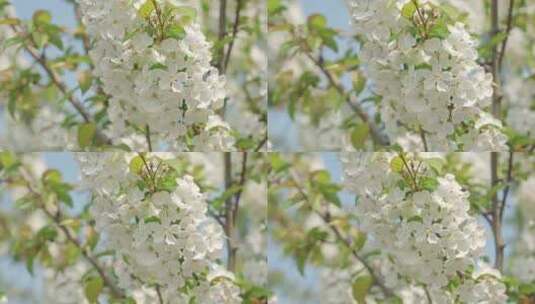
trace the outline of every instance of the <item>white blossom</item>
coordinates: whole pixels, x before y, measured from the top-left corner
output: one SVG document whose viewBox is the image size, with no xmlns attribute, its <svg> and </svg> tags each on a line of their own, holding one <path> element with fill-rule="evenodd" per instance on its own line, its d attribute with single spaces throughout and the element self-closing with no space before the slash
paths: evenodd
<svg viewBox="0 0 535 304">
<path fill-rule="evenodd" d="M 407 1 L 380 0 L 376 1 L 358 0 L 348 0 L 352 12 L 352 20 L 356 31 L 364 40 L 361 52 L 361 58 L 366 64 L 366 71 L 373 84 L 374 93 L 381 96 L 380 112 L 389 136 L 395 141 L 397 137 L 405 136 L 404 128 L 418 134 L 425 134 L 429 151 L 471 150 L 500 151 L 506 149 L 505 142 L 506 138 L 501 132 L 501 126 L 491 130 L 486 129 L 486 125 L 481 125 L 465 135 L 461 141 L 456 131 L 464 126 L 477 123 L 489 105 L 493 93 L 492 76 L 477 64 L 477 44 L 467 31 L 462 23 L 448 24 L 446 37 L 415 37 L 414 25 L 406 18 L 402 16 L 402 8 Z M 432 4 L 429 2 L 420 4 L 420 12 L 425 14 L 431 11 Z M 466 143 L 462 147 L 459 143 Z"/>
</svg>

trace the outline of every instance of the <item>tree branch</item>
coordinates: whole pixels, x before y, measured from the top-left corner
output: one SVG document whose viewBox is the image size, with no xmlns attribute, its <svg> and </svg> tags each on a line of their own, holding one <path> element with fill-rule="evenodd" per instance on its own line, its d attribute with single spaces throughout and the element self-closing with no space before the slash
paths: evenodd
<svg viewBox="0 0 535 304">
<path fill-rule="evenodd" d="M 259 152 L 266 143 L 267 143 L 268 139 L 267 130 L 266 133 L 264 137 L 261 141 L 257 146 L 254 151 L 255 152 Z"/>
<path fill-rule="evenodd" d="M 246 180 L 247 172 L 247 166 L 248 154 L 249 153 L 245 152 L 243 154 L 241 167 L 241 171 L 239 183 L 239 189 L 235 196 L 235 202 L 233 210 L 233 215 L 234 225 L 235 227 L 236 223 L 239 207 L 241 197 Z"/>
<path fill-rule="evenodd" d="M 61 92 L 81 116 L 86 123 L 90 123 L 92 121 L 91 116 L 86 110 L 82 103 L 72 94 L 69 91 L 65 83 L 62 82 L 57 74 L 48 64 L 46 57 L 39 54 L 37 50 L 33 48 L 36 44 L 32 37 L 23 30 L 19 31 L 15 25 L 11 25 L 11 27 L 15 32 L 24 37 L 28 37 L 29 41 L 31 42 L 32 46 L 26 45 L 23 46 L 24 50 L 43 68 L 45 72 L 52 82 Z M 97 130 L 96 135 L 98 139 L 108 145 L 112 144 L 111 140 L 107 138 L 104 134 Z"/>
<path fill-rule="evenodd" d="M 158 298 L 159 304 L 164 304 L 163 295 L 162 297 L 160 286 L 158 285 L 156 285 L 156 291 Z"/>
<path fill-rule="evenodd" d="M 67 227 L 61 224 L 63 220 L 59 211 L 59 206 L 57 214 L 54 214 L 49 211 L 43 203 L 39 203 L 38 206 L 54 223 L 65 235 L 69 241 L 79 249 L 82 255 L 92 266 L 97 272 L 102 279 L 105 286 L 107 286 L 115 297 L 124 298 L 125 294 L 119 289 L 107 275 L 102 266 L 100 266 L 96 259 L 92 257 L 82 245 L 77 238 L 72 235 Z M 25 182 L 25 185 L 28 190 L 42 202 L 44 199 L 42 195 L 38 191 L 34 190 L 31 184 L 30 179 L 26 174 L 24 170 L 21 170 L 21 174 Z"/>
<path fill-rule="evenodd" d="M 231 41 L 230 41 L 224 61 L 223 67 L 222 69 L 224 74 L 226 72 L 230 59 L 232 50 L 236 39 L 239 27 L 240 17 L 242 6 L 242 0 L 237 0 L 236 7 L 234 25 L 233 23 L 232 37 Z"/>
<path fill-rule="evenodd" d="M 331 86 L 332 86 L 337 90 L 340 95 L 344 97 L 345 101 L 355 113 L 359 116 L 361 120 L 369 126 L 374 143 L 383 146 L 389 145 L 388 139 L 382 134 L 379 129 L 360 105 L 352 102 L 350 96 L 347 95 L 343 87 L 337 82 L 332 74 L 328 71 L 323 62 L 317 59 L 309 52 L 305 52 L 306 56 L 318 67 L 327 79 Z"/>
<path fill-rule="evenodd" d="M 145 127 L 145 136 L 147 143 L 148 147 L 148 151 L 151 152 L 153 151 L 152 145 L 150 132 L 150 128 L 148 124 Z"/>
<path fill-rule="evenodd" d="M 338 229 L 338 228 L 331 224 L 330 215 L 328 214 L 324 214 L 312 208 L 315 213 L 322 218 L 322 219 L 335 235 L 337 239 L 343 243 L 350 251 L 354 258 L 364 266 L 370 275 L 373 279 L 375 284 L 381 289 L 384 295 L 390 297 L 395 295 L 394 292 L 387 287 L 379 276 L 375 274 L 374 270 L 371 266 L 353 247 L 350 241 L 344 237 Z M 290 177 L 301 195 L 307 202 L 311 203 L 310 199 L 308 195 L 303 188 L 296 173 L 294 171 L 290 171 Z"/>
<path fill-rule="evenodd" d="M 234 216 L 232 197 L 229 197 L 225 202 L 225 223 L 224 230 L 227 237 L 227 269 L 232 272 L 235 270 L 235 266 L 236 250 L 234 244 L 234 221 L 233 214 Z M 232 187 L 232 161 L 230 152 L 224 152 L 224 173 L 225 189 L 228 190 Z"/>
<path fill-rule="evenodd" d="M 500 203 L 498 199 L 497 191 L 494 191 L 492 198 L 492 207 L 491 211 L 492 217 L 492 230 L 494 238 L 495 248 L 495 268 L 501 271 L 503 270 L 505 241 L 504 241 L 502 231 L 502 221 L 500 213 L 501 208 Z M 499 182 L 498 175 L 497 176 L 498 169 L 499 159 L 498 153 L 492 151 L 491 156 L 491 189 L 495 189 Z"/>
<path fill-rule="evenodd" d="M 501 46 L 501 49 L 499 54 L 498 65 L 498 69 L 501 71 L 508 41 L 510 32 L 511 32 L 513 24 L 513 11 L 515 3 L 515 0 L 509 0 L 508 16 L 507 19 L 506 35 L 503 42 Z"/>
<path fill-rule="evenodd" d="M 218 40 L 219 42 L 223 41 L 226 35 L 226 24 L 227 26 L 226 18 L 227 0 L 219 0 L 220 1 L 219 14 L 219 25 Z M 217 66 L 218 70 L 223 74 L 224 72 L 223 67 L 224 69 L 224 62 L 225 50 L 224 45 L 220 45 L 220 50 L 219 50 Z"/>
</svg>

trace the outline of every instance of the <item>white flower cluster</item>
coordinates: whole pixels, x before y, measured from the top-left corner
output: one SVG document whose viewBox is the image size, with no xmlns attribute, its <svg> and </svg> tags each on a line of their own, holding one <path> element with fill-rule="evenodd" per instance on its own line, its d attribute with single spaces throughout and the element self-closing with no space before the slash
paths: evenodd
<svg viewBox="0 0 535 304">
<path fill-rule="evenodd" d="M 229 150 L 234 142 L 228 133 L 229 128 L 215 112 L 223 106 L 226 93 L 224 77 L 219 75 L 217 69 L 211 66 L 211 46 L 195 21 L 183 27 L 184 32 L 181 38 L 170 38 L 160 30 L 159 34 L 150 33 L 151 18 L 157 19 L 159 30 L 162 26 L 161 16 L 156 17 L 157 12 L 173 4 L 160 0 L 155 1 L 160 7 L 144 18 L 140 12 L 144 4 L 152 2 L 117 0 L 108 1 L 78 0 L 88 32 L 94 41 L 94 46 L 89 55 L 95 64 L 94 74 L 102 81 L 104 91 L 111 96 L 108 113 L 111 124 L 111 132 L 110 137 L 118 141 L 122 138 L 129 137 L 137 129 L 143 130 L 148 125 L 154 141 L 164 145 L 169 149 L 186 151 L 192 149 L 203 151 L 212 149 Z"/>
<path fill-rule="evenodd" d="M 464 191 L 452 175 L 436 178 L 437 184 L 434 190 L 415 189 L 410 185 L 404 184 L 405 178 L 402 174 L 392 169 L 391 162 L 397 154 L 385 153 L 372 153 L 368 154 L 347 154 L 343 159 L 345 170 L 345 186 L 356 193 L 358 200 L 356 210 L 362 230 L 369 234 L 375 245 L 388 255 L 393 266 L 390 271 L 383 272 L 385 283 L 395 290 L 407 285 L 426 286 L 433 299 L 433 303 L 450 303 L 459 296 L 460 303 L 479 303 L 498 289 L 488 287 L 490 283 L 503 286 L 496 276 L 488 281 L 477 278 L 469 279 L 469 271 L 476 263 L 483 253 L 486 240 L 484 227 L 469 213 L 470 205 L 468 199 L 469 194 Z M 480 289 L 489 290 L 474 302 L 461 291 L 470 284 L 474 285 L 485 284 Z M 455 279 L 460 279 L 462 283 L 458 289 L 452 291 L 449 283 Z M 484 303 L 505 303 L 499 300 Z M 459 273 L 464 275 L 459 278 Z"/>
<path fill-rule="evenodd" d="M 382 97 L 381 108 L 381 115 L 386 124 L 387 132 L 394 142 L 396 137 L 404 135 L 401 126 L 416 133 L 424 132 L 430 151 L 473 150 L 505 150 L 506 137 L 501 133 L 501 123 L 497 121 L 482 120 L 483 109 L 488 106 L 493 93 L 492 78 L 476 61 L 477 57 L 476 43 L 461 23 L 447 26 L 447 35 L 430 35 L 431 29 L 420 29 L 420 34 L 416 34 L 416 26 L 402 13 L 404 5 L 411 1 L 399 0 L 348 0 L 352 13 L 352 20 L 356 31 L 364 40 L 360 56 L 363 62 L 367 62 L 367 74 L 374 84 L 374 92 Z M 420 1 L 419 11 L 412 16 L 416 21 L 420 18 L 435 18 L 433 9 L 428 1 Z M 462 125 L 471 126 L 472 131 L 461 134 L 456 133 Z"/>
<path fill-rule="evenodd" d="M 186 176 L 176 179 L 177 186 L 173 192 L 161 191 L 156 192 L 139 190 L 138 183 L 141 177 L 129 171 L 129 163 L 132 156 L 121 153 L 84 153 L 79 156 L 84 182 L 93 190 L 94 200 L 91 210 L 96 222 L 96 229 L 105 236 L 107 248 L 114 250 L 117 258 L 114 263 L 114 269 L 119 279 L 119 285 L 126 290 L 137 290 L 144 286 L 158 286 L 166 303 L 190 303 L 190 299 L 195 299 L 196 303 L 240 303 L 239 290 L 233 283 L 231 277 L 223 278 L 215 268 L 222 253 L 224 236 L 221 226 L 213 219 L 207 216 L 207 206 L 205 198 L 191 176 Z"/>
</svg>

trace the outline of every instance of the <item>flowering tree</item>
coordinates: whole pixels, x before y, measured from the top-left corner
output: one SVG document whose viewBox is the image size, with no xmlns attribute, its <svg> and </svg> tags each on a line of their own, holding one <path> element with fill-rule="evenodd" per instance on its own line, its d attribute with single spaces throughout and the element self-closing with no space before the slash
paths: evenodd
<svg viewBox="0 0 535 304">
<path fill-rule="evenodd" d="M 277 46 L 270 53 L 270 106 L 273 111 L 285 110 L 298 126 L 301 147 L 305 150 L 330 150 L 341 151 L 364 150 L 375 151 L 399 146 L 406 151 L 533 151 L 533 92 L 529 84 L 533 75 L 533 4 L 528 1 L 386 0 L 345 0 L 351 23 L 350 32 L 331 27 L 328 20 L 321 12 L 304 17 L 295 1 L 269 0 L 269 25 L 271 45 Z"/>
<path fill-rule="evenodd" d="M 3 191 L 8 197 L 0 217 L 2 254 L 25 264 L 28 272 L 43 280 L 44 295 L 31 290 L 24 293 L 42 298 L 39 302 L 56 303 L 266 303 L 269 292 L 265 289 L 267 264 L 264 254 L 265 248 L 265 167 L 261 155 L 233 154 L 229 157 L 216 154 L 126 153 L 121 152 L 89 153 L 78 153 L 74 155 L 80 166 L 82 178 L 78 185 L 65 182 L 59 169 L 47 169 L 39 154 L 16 154 L 3 151 L 0 155 L 0 177 Z M 75 201 L 71 195 L 74 190 L 90 191 L 90 202 Z M 14 301 L 19 297 L 11 289 L 7 289 L 8 297 Z M 8 286 L 16 287 L 12 281 Z"/>
<path fill-rule="evenodd" d="M 75 29 L 65 28 L 54 24 L 51 14 L 44 10 L 35 11 L 31 20 L 20 20 L 7 0 L 1 0 L 0 7 L 1 64 L 0 69 L 0 100 L 9 134 L 2 135 L 2 147 L 23 151 L 48 150 L 91 150 L 114 149 L 142 151 L 222 151 L 241 150 L 260 151 L 267 144 L 265 98 L 267 90 L 264 71 L 267 63 L 262 49 L 266 18 L 262 1 L 221 1 L 221 5 L 213 5 L 207 1 L 184 1 L 162 0 L 133 1 L 119 0 L 111 1 L 65 0 L 71 3 L 79 24 Z M 212 25 L 214 14 L 219 22 Z"/>
<path fill-rule="evenodd" d="M 319 295 L 307 300 L 325 303 L 532 303 L 535 299 L 535 278 L 531 261 L 533 254 L 533 196 L 526 191 L 533 181 L 533 159 L 530 155 L 519 153 L 504 155 L 509 160 L 499 167 L 499 184 L 492 186 L 488 153 L 381 153 L 350 153 L 336 155 L 343 169 L 343 181 L 339 183 L 324 165 L 320 154 L 295 155 L 271 154 L 270 159 L 272 167 L 269 180 L 269 210 L 270 232 L 285 254 L 293 259 L 300 273 L 305 276 L 310 268 L 319 271 Z M 282 289 L 277 284 L 286 285 L 285 277 L 272 272 L 272 288 Z M 515 236 L 505 239 L 503 230 L 515 230 Z M 288 296 L 300 294 L 292 291 Z"/>
</svg>

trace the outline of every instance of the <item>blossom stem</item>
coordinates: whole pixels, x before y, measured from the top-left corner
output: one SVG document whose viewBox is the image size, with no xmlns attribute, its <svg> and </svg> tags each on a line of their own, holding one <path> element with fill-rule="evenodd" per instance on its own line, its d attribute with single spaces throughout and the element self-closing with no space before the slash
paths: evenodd
<svg viewBox="0 0 535 304">
<path fill-rule="evenodd" d="M 153 150 L 152 145 L 150 132 L 150 128 L 148 124 L 145 127 L 145 135 L 148 147 L 149 152 L 152 152 Z"/>
</svg>

